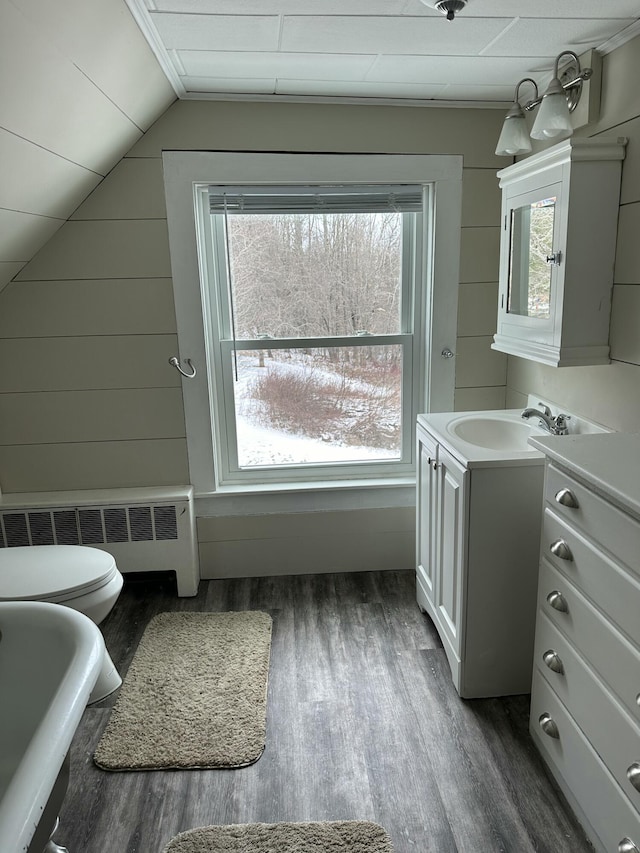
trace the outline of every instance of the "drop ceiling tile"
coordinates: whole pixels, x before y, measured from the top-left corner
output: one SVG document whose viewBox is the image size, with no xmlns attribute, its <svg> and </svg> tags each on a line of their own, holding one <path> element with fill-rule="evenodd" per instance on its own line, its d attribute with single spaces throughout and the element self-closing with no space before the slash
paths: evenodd
<svg viewBox="0 0 640 853">
<path fill-rule="evenodd" d="M 379 56 L 366 76 L 368 81 L 443 84 L 456 84 L 464 87 L 481 83 L 485 85 L 509 85 L 512 92 L 518 80 L 533 73 L 531 69 L 534 64 L 548 64 L 547 58 L 543 56 L 520 59 L 508 57 L 504 58 L 491 57 L 407 56 Z"/>
<path fill-rule="evenodd" d="M 550 55 L 554 57 L 562 51 L 569 49 L 579 53 L 601 44 L 624 27 L 631 24 L 633 20 L 589 20 L 561 19 L 549 20 L 548 19 L 519 19 L 484 51 L 484 55 L 495 56 L 521 56 L 524 52 L 528 55 Z"/>
<path fill-rule="evenodd" d="M 231 52 L 179 51 L 179 58 L 187 75 L 194 77 L 208 76 L 218 78 L 235 78 L 286 77 L 294 79 L 339 80 L 362 79 L 373 63 L 375 56 L 360 55 L 283 53 L 277 52 Z"/>
<path fill-rule="evenodd" d="M 244 79 L 200 77 L 184 76 L 182 81 L 187 92 L 196 94 L 209 93 L 240 94 L 274 94 L 276 90 L 276 78 L 242 78 Z"/>
<path fill-rule="evenodd" d="M 277 16 L 258 16 L 192 15 L 151 13 L 151 17 L 166 47 L 172 49 L 211 50 L 278 50 L 279 19 Z"/>
<path fill-rule="evenodd" d="M 278 79 L 276 91 L 279 95 L 300 95 L 334 97 L 402 98 L 423 100 L 437 98 L 444 87 L 424 84 L 414 84 L 372 83 L 352 81 L 299 80 L 285 79 Z"/>
<path fill-rule="evenodd" d="M 515 86 L 510 83 L 502 85 L 497 84 L 493 85 L 475 85 L 471 84 L 461 85 L 449 85 L 444 88 L 442 96 L 448 100 L 456 101 L 458 100 L 504 102 L 504 111 L 513 100 Z"/>
<path fill-rule="evenodd" d="M 331 17 L 311 16 L 285 16 L 283 23 L 281 49 L 287 51 L 414 54 L 445 53 L 460 55 L 467 53 L 476 54 L 495 39 L 511 21 L 503 18 L 466 20 L 457 18 L 454 26 L 444 18 L 411 17 L 393 18 L 377 16 L 335 16 Z"/>
<path fill-rule="evenodd" d="M 498 17 L 510 16 L 516 18 L 547 18 L 554 21 L 560 10 L 563 18 L 583 19 L 592 18 L 601 18 L 606 20 L 617 18 L 637 17 L 639 13 L 637 0 L 568 0 L 562 0 L 561 4 L 556 0 L 506 0 L 483 0 L 481 10 L 478 3 L 472 0 L 461 14 L 466 16 L 481 15 L 488 17 L 500 16 Z"/>
<path fill-rule="evenodd" d="M 154 5 L 159 11 L 210 14 L 251 15 L 303 15 L 320 10 L 312 7 L 308 0 L 154 0 Z M 419 0 L 349 0 L 349 14 L 358 15 L 382 15 L 423 14 L 438 17 L 440 13 L 423 5 Z M 345 14 L 345 0 L 323 0 L 321 10 L 324 15 Z"/>
</svg>

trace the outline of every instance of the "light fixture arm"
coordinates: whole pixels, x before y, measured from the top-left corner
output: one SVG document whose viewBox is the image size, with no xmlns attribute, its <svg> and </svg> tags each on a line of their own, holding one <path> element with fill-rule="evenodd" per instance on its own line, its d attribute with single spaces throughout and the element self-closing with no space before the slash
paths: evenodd
<svg viewBox="0 0 640 853">
<path fill-rule="evenodd" d="M 539 102 L 541 100 L 536 82 L 531 78 L 524 78 L 518 82 L 515 88 L 515 90 L 513 102 L 513 106 L 519 105 L 519 90 L 522 85 L 523 84 L 528 82 L 532 84 L 535 90 L 535 97 L 534 101 L 528 102 L 524 107 L 524 109 L 530 109 L 530 104 L 534 103 L 535 101 Z"/>
<path fill-rule="evenodd" d="M 577 87 L 581 86 L 583 82 L 591 78 L 594 71 L 590 68 L 581 69 L 579 58 L 575 52 L 567 50 L 559 54 L 555 61 L 554 65 L 553 80 L 559 80 L 559 63 L 562 57 L 567 55 L 572 57 L 576 65 L 577 73 L 575 77 L 564 83 L 560 82 L 561 88 L 566 92 Z M 530 111 L 539 105 L 542 101 L 543 96 L 539 96 L 536 88 L 536 98 L 523 106 L 526 111 Z M 574 99 L 568 99 L 568 104 L 570 112 L 574 110 L 578 102 L 578 98 Z"/>
</svg>

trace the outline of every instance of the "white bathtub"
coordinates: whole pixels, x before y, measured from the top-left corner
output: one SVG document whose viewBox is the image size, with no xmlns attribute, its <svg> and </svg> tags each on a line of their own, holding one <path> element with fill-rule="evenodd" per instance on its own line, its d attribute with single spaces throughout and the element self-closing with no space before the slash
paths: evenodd
<svg viewBox="0 0 640 853">
<path fill-rule="evenodd" d="M 65 762 L 71 742 L 101 668 L 104 654 L 104 641 L 98 628 L 88 617 L 68 607 L 40 602 L 0 602 L 0 851 L 41 853 L 52 831 L 65 792 L 68 775 Z"/>
</svg>

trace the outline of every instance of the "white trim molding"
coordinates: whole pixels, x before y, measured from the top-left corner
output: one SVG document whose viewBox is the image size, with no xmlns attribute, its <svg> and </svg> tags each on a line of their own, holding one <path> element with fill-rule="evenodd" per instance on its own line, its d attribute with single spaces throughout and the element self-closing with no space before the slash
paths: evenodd
<svg viewBox="0 0 640 853">
<path fill-rule="evenodd" d="M 209 383 L 211 360 L 204 338 L 208 333 L 201 289 L 201 265 L 196 247 L 197 221 L 196 188 L 205 184 L 255 185 L 346 184 L 421 184 L 430 188 L 432 221 L 422 274 L 428 284 L 423 304 L 415 305 L 428 341 L 426 363 L 416 370 L 426 411 L 445 411 L 454 409 L 455 359 L 442 357 L 442 351 L 455 349 L 459 274 L 462 180 L 462 157 L 445 155 L 293 154 L 188 151 L 164 151 L 163 163 L 176 317 L 181 358 L 190 358 L 198 370 L 196 377 L 182 382 L 188 445 L 190 477 L 198 497 L 229 495 L 229 488 L 220 489 L 216 479 L 213 437 L 215 429 Z M 341 486 L 335 480 L 326 486 L 334 489 Z M 355 482 L 344 484 L 353 491 Z M 268 485 L 263 491 L 274 491 Z M 311 487 L 320 490 L 320 483 Z"/>
</svg>

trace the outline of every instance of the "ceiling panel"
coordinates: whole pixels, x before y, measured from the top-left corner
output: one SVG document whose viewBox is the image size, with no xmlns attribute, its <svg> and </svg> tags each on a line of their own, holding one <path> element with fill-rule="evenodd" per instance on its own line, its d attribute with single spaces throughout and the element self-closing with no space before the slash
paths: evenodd
<svg viewBox="0 0 640 853">
<path fill-rule="evenodd" d="M 559 17 L 566 19 L 575 19 L 598 18 L 606 20 L 614 18 L 636 18 L 639 13 L 637 0 L 470 0 L 463 14 L 471 16 L 509 16 L 515 18 L 547 18 L 552 21 Z"/>
<path fill-rule="evenodd" d="M 584 21 L 552 19 L 519 19 L 495 41 L 484 53 L 493 56 L 517 56 L 550 55 L 555 56 L 563 50 L 570 49 L 580 52 L 603 43 L 623 27 L 629 26 L 633 21 L 629 19 L 615 20 L 588 20 Z"/>
<path fill-rule="evenodd" d="M 179 57 L 188 76 L 208 76 L 221 78 L 268 77 L 288 77 L 294 79 L 352 80 L 363 79 L 376 57 L 363 55 L 359 56 L 349 56 L 337 54 L 315 54 L 311 56 L 302 53 L 264 52 L 246 53 L 230 52 L 210 53 L 202 51 L 179 51 Z"/>
<path fill-rule="evenodd" d="M 496 38 L 511 21 L 507 18 L 479 20 L 457 20 L 454 27 L 445 18 L 427 19 L 421 17 L 341 16 L 322 17 L 308 16 L 285 16 L 280 49 L 288 51 L 409 54 L 424 53 L 446 53 L 454 55 L 475 54 Z"/>
<path fill-rule="evenodd" d="M 393 99 L 400 98 L 423 99 L 431 99 L 439 97 L 446 87 L 417 84 L 412 85 L 387 83 L 350 82 L 294 80 L 277 80 L 277 93 L 283 95 L 311 95 L 326 97 L 365 98 L 384 98 Z"/>
<path fill-rule="evenodd" d="M 483 84 L 508 86 L 512 94 L 520 69 L 528 70 L 530 65 L 523 65 L 521 60 L 513 58 L 502 59 L 495 57 L 468 57 L 462 58 L 446 56 L 381 56 L 373 64 L 367 76 L 371 80 L 415 83 L 427 81 L 440 84 L 454 84 L 471 87 Z M 546 62 L 545 56 L 528 60 L 534 65 Z"/>
<path fill-rule="evenodd" d="M 161 15 L 153 13 L 152 17 L 165 46 L 170 49 L 221 50 L 277 50 L 280 21 L 277 16 L 263 16 L 183 15 L 179 14 Z"/>
<path fill-rule="evenodd" d="M 255 94 L 270 95 L 276 93 L 276 80 L 263 77 L 257 78 L 246 78 L 240 79 L 184 76 L 183 81 L 187 92 L 202 94 L 212 91 L 221 94 Z"/>
<path fill-rule="evenodd" d="M 546 85 L 556 56 L 569 48 L 580 54 L 599 48 L 607 52 L 640 32 L 640 0 L 471 0 L 452 22 L 420 0 L 125 0 L 180 98 L 236 94 L 262 96 L 266 94 L 305 97 L 411 99 L 502 106 L 512 99 L 516 82 L 529 75 L 542 87 Z"/>
<path fill-rule="evenodd" d="M 347 3 L 343 0 L 323 0 L 319 2 L 311 3 L 307 0 L 154 0 L 155 9 L 162 11 L 208 14 L 261 15 L 313 14 L 332 15 L 338 14 L 369 15 L 381 15 L 422 14 L 439 17 L 440 13 L 423 5 L 419 0 L 351 0 Z"/>
</svg>

